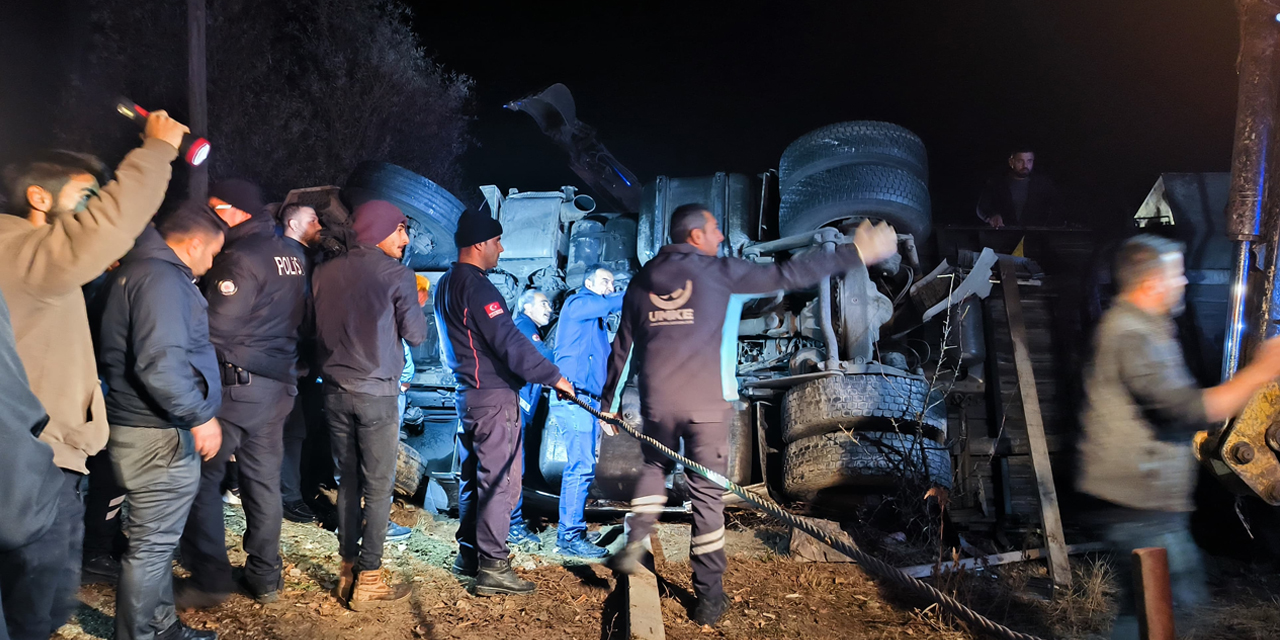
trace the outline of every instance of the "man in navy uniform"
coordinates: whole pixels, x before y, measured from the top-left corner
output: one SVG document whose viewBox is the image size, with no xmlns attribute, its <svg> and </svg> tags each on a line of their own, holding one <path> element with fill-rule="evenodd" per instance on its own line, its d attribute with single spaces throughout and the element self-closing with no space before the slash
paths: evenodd
<svg viewBox="0 0 1280 640">
<path fill-rule="evenodd" d="M 573 395 L 572 386 L 515 326 L 504 299 L 484 273 L 498 264 L 502 226 L 491 217 L 468 211 L 460 217 L 455 238 L 460 258 L 438 281 L 434 309 L 437 325 L 443 332 L 441 343 L 445 360 L 455 374 L 457 411 L 460 420 L 461 466 L 459 552 L 453 570 L 460 575 L 476 575 L 476 595 L 526 595 L 534 592 L 534 583 L 521 579 L 510 567 L 507 540 L 511 513 L 522 486 L 522 443 L 517 392 L 529 382 L 553 387 L 567 395 Z"/>
<path fill-rule="evenodd" d="M 222 381 L 222 403 L 218 416 L 223 429 L 222 445 L 216 456 L 202 465 L 200 486 L 182 537 L 183 564 L 192 574 L 175 595 L 180 608 L 214 607 L 227 599 L 233 589 L 232 568 L 227 555 L 222 501 L 220 491 L 228 460 L 234 455 L 238 465 L 240 490 L 246 519 L 244 585 L 249 594 L 263 604 L 275 601 L 282 583 L 282 562 L 279 552 L 283 504 L 280 495 L 284 423 L 293 407 L 296 390 L 299 333 L 304 320 L 308 294 L 307 259 L 303 242 L 276 234 L 275 218 L 264 211 L 257 186 L 243 181 L 224 181 L 211 188 L 211 198 L 228 204 L 221 212 L 235 209 L 251 215 L 228 230 L 226 245 L 201 283 L 208 303 L 210 338 L 217 351 Z"/>
<path fill-rule="evenodd" d="M 601 406 L 610 408 L 624 381 L 621 376 L 630 353 L 630 369 L 638 373 L 644 433 L 675 450 L 683 439 L 687 457 L 722 475 L 727 472 L 731 408 L 723 396 L 720 368 L 722 330 L 737 330 L 723 325 L 731 294 L 761 294 L 812 287 L 824 277 L 844 272 L 862 262 L 869 265 L 890 258 L 897 250 L 896 234 L 889 225 L 864 223 L 856 231 L 852 244 L 842 244 L 833 252 L 766 265 L 716 255 L 724 238 L 707 206 L 687 203 L 675 209 L 670 220 L 671 239 L 631 282 L 624 297 L 621 323 L 608 362 L 608 377 L 601 396 Z M 722 489 L 702 476 L 689 473 L 688 480 L 694 512 L 690 553 L 698 602 L 692 618 L 700 624 L 714 625 L 728 608 L 721 581 L 725 566 Z M 614 570 L 627 575 L 636 569 L 645 541 L 667 501 L 663 475 L 673 463 L 646 446 L 645 459 L 631 505 L 630 528 L 627 544 L 608 564 Z"/>
<path fill-rule="evenodd" d="M 519 298 L 516 305 L 519 310 L 514 319 L 515 327 L 531 341 L 543 357 L 551 360 L 554 356 L 539 332 L 539 328 L 549 324 L 552 314 L 550 302 L 545 294 L 537 289 L 531 288 L 524 291 Z M 541 540 L 528 526 L 524 519 L 522 508 L 523 503 L 522 494 L 517 496 L 516 506 L 511 513 L 511 522 L 507 538 L 508 545 L 540 545 Z M 523 440 L 540 404 L 543 386 L 535 383 L 530 383 L 522 387 L 518 395 L 520 408 L 522 435 Z"/>
<path fill-rule="evenodd" d="M 623 295 L 614 292 L 612 272 L 601 265 L 591 265 L 586 269 L 583 288 L 563 303 L 556 331 L 556 364 L 592 406 L 598 407 L 598 398 L 603 388 L 607 372 L 606 365 L 610 349 L 606 322 L 610 314 L 621 311 Z M 594 477 L 598 447 L 599 427 L 596 418 L 580 407 L 567 401 L 552 400 L 551 409 L 561 430 L 567 457 L 561 483 L 557 551 L 563 555 L 590 558 L 602 558 L 607 552 L 587 539 L 584 511 L 588 490 Z"/>
</svg>

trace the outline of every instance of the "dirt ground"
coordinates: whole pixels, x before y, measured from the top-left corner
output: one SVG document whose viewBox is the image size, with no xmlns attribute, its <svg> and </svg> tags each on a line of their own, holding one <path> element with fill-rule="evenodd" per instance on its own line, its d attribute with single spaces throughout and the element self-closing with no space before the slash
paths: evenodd
<svg viewBox="0 0 1280 640">
<path fill-rule="evenodd" d="M 414 584 L 410 603 L 366 613 L 349 612 L 329 595 L 339 562 L 335 535 L 317 526 L 286 523 L 282 543 L 286 564 L 286 588 L 278 602 L 263 606 L 240 594 L 214 610 L 182 612 L 182 619 L 192 627 L 217 630 L 225 640 L 263 640 L 300 638 L 370 640 L 471 638 L 487 640 L 514 638 L 601 640 L 626 638 L 624 602 L 611 573 L 599 565 L 572 561 L 554 554 L 554 528 L 543 533 L 542 549 L 516 553 L 514 564 L 539 585 L 536 595 L 526 598 L 476 598 L 449 572 L 456 521 L 396 505 L 392 518 L 415 530 L 407 542 L 387 545 L 384 567 L 397 579 Z M 688 525 L 662 524 L 658 534 L 665 560 L 658 567 L 667 637 L 673 640 L 719 638 L 760 640 L 777 638 L 894 640 L 910 638 L 965 639 L 976 637 L 951 624 L 932 605 L 883 589 L 852 564 L 810 564 L 794 562 L 784 557 L 787 535 L 784 530 L 755 523 L 730 527 L 727 546 L 731 559 L 724 585 L 734 604 L 717 629 L 701 628 L 687 619 L 693 603 L 687 559 Z M 1076 586 L 1070 595 L 1050 601 L 1019 595 L 1027 585 L 1043 579 L 1044 569 L 1027 564 L 984 575 L 969 574 L 940 581 L 942 586 L 998 621 L 1045 638 L 1085 639 L 1106 638 L 1113 607 L 1114 580 L 1105 564 L 1093 558 L 1076 559 Z M 1215 604 L 1185 613 L 1179 636 L 1196 640 L 1269 640 L 1280 637 L 1280 575 L 1249 566 L 1223 565 L 1214 572 Z M 98 585 L 81 589 L 82 608 L 57 637 L 72 640 L 113 637 L 114 589 Z M 242 511 L 227 508 L 228 542 L 233 564 L 243 563 L 239 536 L 244 527 Z M 621 526 L 604 525 L 605 541 L 620 545 Z"/>
</svg>

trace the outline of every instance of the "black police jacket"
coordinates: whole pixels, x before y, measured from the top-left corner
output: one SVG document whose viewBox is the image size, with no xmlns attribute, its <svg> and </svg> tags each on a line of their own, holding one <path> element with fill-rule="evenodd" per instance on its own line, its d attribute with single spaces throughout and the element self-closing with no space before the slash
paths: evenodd
<svg viewBox="0 0 1280 640">
<path fill-rule="evenodd" d="M 221 385 L 217 358 L 209 337 L 206 302 L 193 281 L 192 271 L 170 250 L 154 227 L 146 227 L 105 286 L 98 349 L 99 374 L 110 389 L 106 396 L 107 417 L 110 425 L 186 429 L 201 425 L 216 416 L 221 404 Z"/>
<path fill-rule="evenodd" d="M 637 372 L 642 403 L 677 410 L 708 411 L 707 420 L 722 420 L 725 402 L 722 386 L 720 352 L 725 330 L 736 334 L 737 327 L 724 327 L 731 294 L 763 294 L 814 286 L 825 276 L 841 273 L 857 265 L 860 259 L 853 245 L 842 245 L 832 254 L 821 253 L 769 265 L 757 264 L 736 258 L 707 256 L 685 243 L 664 246 L 630 282 L 624 298 L 621 322 L 610 353 L 607 379 L 602 395 L 602 407 L 609 407 L 622 380 L 622 374 L 630 354 L 630 370 Z"/>
<path fill-rule="evenodd" d="M 480 268 L 466 263 L 455 263 L 438 281 L 434 301 L 435 319 L 444 336 L 441 342 L 445 362 L 453 372 L 458 390 L 519 389 L 529 382 L 552 387 L 562 377 L 559 369 L 538 351 L 531 340 L 518 330 L 503 297 Z"/>
<path fill-rule="evenodd" d="M 210 338 L 217 350 L 219 361 L 243 368 L 252 374 L 291 384 L 297 380 L 299 335 L 308 302 L 308 262 L 304 246 L 293 239 L 277 236 L 272 219 L 263 213 L 229 231 L 227 243 L 202 281 L 208 308 Z"/>
</svg>

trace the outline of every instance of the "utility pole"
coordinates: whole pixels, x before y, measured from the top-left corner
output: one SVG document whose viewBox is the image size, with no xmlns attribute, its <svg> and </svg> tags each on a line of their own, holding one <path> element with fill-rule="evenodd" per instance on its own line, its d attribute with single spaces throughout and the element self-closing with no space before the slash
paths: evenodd
<svg viewBox="0 0 1280 640">
<path fill-rule="evenodd" d="M 188 36 L 188 76 L 189 126 L 193 135 L 200 137 L 208 136 L 206 53 L 206 31 L 207 17 L 205 0 L 187 0 Z M 189 176 L 189 198 L 202 202 L 207 199 L 208 185 L 208 163 L 203 163 L 197 167 L 188 166 Z"/>
</svg>

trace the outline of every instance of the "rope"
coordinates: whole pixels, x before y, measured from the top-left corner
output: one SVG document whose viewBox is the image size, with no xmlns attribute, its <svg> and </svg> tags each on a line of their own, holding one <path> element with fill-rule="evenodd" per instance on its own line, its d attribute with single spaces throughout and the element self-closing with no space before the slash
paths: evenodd
<svg viewBox="0 0 1280 640">
<path fill-rule="evenodd" d="M 821 530 L 784 509 L 769 499 L 749 491 L 718 473 L 682 455 L 649 436 L 645 435 L 621 420 L 607 416 L 577 397 L 571 397 L 572 401 L 598 419 L 612 424 L 676 462 L 706 478 L 725 490 L 732 492 L 758 509 L 795 528 L 800 530 L 852 559 L 866 570 L 890 583 L 931 599 L 957 619 L 992 637 L 1008 640 L 1043 640 L 1038 637 L 1012 630 L 985 617 L 929 584 L 908 575 L 897 568 Z"/>
</svg>

